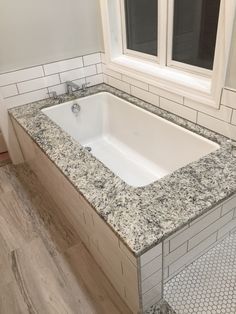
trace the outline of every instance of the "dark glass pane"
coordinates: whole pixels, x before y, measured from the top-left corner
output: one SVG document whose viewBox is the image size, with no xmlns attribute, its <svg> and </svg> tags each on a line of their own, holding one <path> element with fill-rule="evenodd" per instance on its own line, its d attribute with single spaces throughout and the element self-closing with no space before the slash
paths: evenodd
<svg viewBox="0 0 236 314">
<path fill-rule="evenodd" d="M 213 68 L 214 56 L 218 23 L 220 4 L 220 0 L 175 0 L 174 5 L 173 49 L 173 60 L 192 65 L 212 70 Z"/>
<path fill-rule="evenodd" d="M 157 0 L 125 0 L 126 23 L 127 43 L 127 47 L 128 49 L 152 55 L 157 56 L 157 22 Z"/>
</svg>

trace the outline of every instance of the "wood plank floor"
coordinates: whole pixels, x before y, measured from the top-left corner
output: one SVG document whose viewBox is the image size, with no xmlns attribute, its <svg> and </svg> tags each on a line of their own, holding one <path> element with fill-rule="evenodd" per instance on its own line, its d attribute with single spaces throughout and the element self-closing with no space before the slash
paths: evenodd
<svg viewBox="0 0 236 314">
<path fill-rule="evenodd" d="M 10 163 L 11 163 L 9 154 L 7 153 L 9 152 L 4 152 L 6 153 L 0 153 L 0 167 L 4 166 Z"/>
<path fill-rule="evenodd" d="M 9 165 L 0 168 L 0 314 L 21 314 L 29 313 L 52 314 L 76 313 L 81 314 L 99 313 L 106 314 L 131 313 L 102 272 L 64 216 L 59 210 L 47 192 L 26 165 L 15 166 Z"/>
</svg>

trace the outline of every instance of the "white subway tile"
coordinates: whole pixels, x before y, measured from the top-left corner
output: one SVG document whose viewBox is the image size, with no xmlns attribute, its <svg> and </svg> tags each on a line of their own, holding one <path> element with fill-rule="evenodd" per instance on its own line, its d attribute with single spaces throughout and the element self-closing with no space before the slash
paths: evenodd
<svg viewBox="0 0 236 314">
<path fill-rule="evenodd" d="M 159 95 L 159 96 L 167 99 L 178 103 L 183 104 L 184 100 L 183 96 L 178 95 L 174 93 L 172 93 L 168 91 L 158 88 L 154 86 L 150 85 L 149 87 L 149 91 L 155 94 Z"/>
<path fill-rule="evenodd" d="M 103 73 L 107 75 L 117 79 L 122 80 L 122 75 L 118 72 L 111 70 L 106 67 L 107 66 L 103 64 L 102 66 L 103 70 Z"/>
<path fill-rule="evenodd" d="M 17 95 L 18 93 L 17 86 L 14 84 L 6 86 L 0 88 L 0 94 L 1 94 L 3 98 L 5 98 Z"/>
<path fill-rule="evenodd" d="M 132 95 L 144 101 L 152 104 L 156 106 L 159 106 L 159 96 L 156 95 L 142 89 L 132 86 L 131 87 L 131 95 Z"/>
<path fill-rule="evenodd" d="M 56 62 L 44 65 L 44 67 L 45 75 L 49 75 L 66 71 L 74 69 L 83 67 L 83 64 L 82 57 L 78 57 L 76 58 L 70 59 Z"/>
<path fill-rule="evenodd" d="M 72 81 L 83 78 L 87 76 L 91 76 L 96 74 L 96 69 L 95 65 L 91 65 L 93 66 L 90 66 L 82 68 L 69 71 L 61 73 L 60 72 L 61 81 L 64 82 L 68 81 Z"/>
<path fill-rule="evenodd" d="M 150 306 L 156 303 L 161 300 L 162 296 L 162 286 L 163 285 L 159 284 L 144 294 L 143 295 L 143 299 L 142 299 L 145 309 L 148 307 L 146 306 Z M 153 303 L 150 303 L 151 302 Z"/>
<path fill-rule="evenodd" d="M 222 99 L 221 103 L 234 109 L 236 109 L 236 91 L 233 91 L 225 89 L 223 91 Z"/>
<path fill-rule="evenodd" d="M 102 74 L 98 74 L 96 75 L 87 77 L 86 79 L 87 83 L 89 83 L 88 87 L 89 86 L 92 86 L 97 85 L 103 83 L 103 76 Z"/>
<path fill-rule="evenodd" d="M 232 109 L 223 105 L 221 105 L 219 109 L 215 108 L 205 105 L 202 104 L 189 99 L 185 99 L 184 101 L 184 105 L 193 109 L 209 115 L 218 119 L 228 122 L 230 122 L 232 113 Z"/>
<path fill-rule="evenodd" d="M 231 123 L 234 125 L 236 125 L 236 110 L 233 110 L 232 119 Z"/>
<path fill-rule="evenodd" d="M 162 297 L 161 295 L 158 295 L 148 303 L 143 305 L 143 310 L 145 311 L 150 309 L 153 305 L 157 304 L 161 301 Z"/>
<path fill-rule="evenodd" d="M 130 94 L 130 86 L 129 84 L 119 80 L 112 77 L 108 76 L 108 84 L 112 86 L 129 94 Z"/>
<path fill-rule="evenodd" d="M 215 221 L 220 218 L 221 210 L 221 209 L 219 206 L 218 208 L 202 219 L 196 223 L 194 224 L 184 231 L 176 236 L 176 237 L 170 240 L 170 250 L 172 251 L 174 250 L 189 239 L 196 235 L 197 234 L 202 230 L 212 223 L 214 221 Z"/>
<path fill-rule="evenodd" d="M 236 233 L 236 225 L 230 232 L 230 234 L 232 234 Z M 234 221 L 236 220 L 235 218 Z"/>
<path fill-rule="evenodd" d="M 26 80 L 30 80 L 36 78 L 38 78 L 44 76 L 43 69 L 41 66 L 37 66 L 39 67 L 35 67 L 21 70 L 7 73 L 3 74 L 0 75 L 0 86 L 9 85 L 14 83 L 21 82 Z"/>
<path fill-rule="evenodd" d="M 60 85 L 53 86 L 48 88 L 49 92 L 53 92 L 53 91 L 57 93 L 57 95 L 61 95 L 66 93 L 66 85 L 64 84 L 58 84 Z"/>
<path fill-rule="evenodd" d="M 220 206 L 212 208 L 213 209 L 209 210 L 203 214 L 201 215 L 197 218 L 192 221 L 189 225 L 190 226 L 194 225 L 195 224 L 207 216 L 215 211 L 220 207 L 220 208 L 222 207 L 220 204 Z"/>
<path fill-rule="evenodd" d="M 84 66 L 87 66 L 96 64 L 101 62 L 101 57 L 100 53 L 94 53 L 96 54 L 92 54 L 84 56 L 83 55 Z"/>
<path fill-rule="evenodd" d="M 46 89 L 42 89 L 33 92 L 27 93 L 24 94 L 11 97 L 4 100 L 4 105 L 8 108 L 10 108 L 22 105 L 33 102 L 38 101 L 44 99 L 48 97 L 47 92 L 48 94 L 48 90 Z"/>
<path fill-rule="evenodd" d="M 141 278 L 142 282 L 144 280 L 162 268 L 162 255 L 159 255 L 159 256 L 155 258 L 150 262 L 149 263 L 144 265 L 141 269 Z"/>
<path fill-rule="evenodd" d="M 36 90 L 45 88 L 51 86 L 55 85 L 59 85 L 60 83 L 59 75 L 57 74 L 49 76 L 44 77 L 20 83 L 16 84 L 18 85 L 19 93 L 25 93 Z"/>
<path fill-rule="evenodd" d="M 199 112 L 198 115 L 198 124 L 199 124 L 209 129 L 221 134 L 225 136 L 233 139 L 236 140 L 236 126 L 232 125 L 228 123 L 217 119 L 205 114 Z"/>
<path fill-rule="evenodd" d="M 83 86 L 81 85 L 86 83 L 86 78 L 81 78 L 83 79 L 74 80 L 73 82 L 79 86 L 80 87 L 81 87 Z"/>
<path fill-rule="evenodd" d="M 183 232 L 184 230 L 188 229 L 189 225 L 188 223 L 187 225 L 186 225 L 178 230 L 178 231 L 175 232 L 166 239 L 166 241 L 169 240 L 169 241 L 174 238 L 179 234 Z"/>
<path fill-rule="evenodd" d="M 164 273 L 163 278 L 164 276 L 164 282 L 168 279 L 169 275 L 169 267 L 165 267 L 164 269 Z"/>
<path fill-rule="evenodd" d="M 100 63 L 96 65 L 97 70 L 97 74 L 101 74 L 102 72 L 102 64 Z"/>
<path fill-rule="evenodd" d="M 201 255 L 205 252 L 205 250 L 209 248 L 212 244 L 216 242 L 217 237 L 217 233 L 215 233 L 208 238 L 186 254 L 175 262 L 169 266 L 169 274 L 172 275 L 172 274 L 177 272 L 180 269 L 186 265 L 189 265 L 193 260 Z"/>
<path fill-rule="evenodd" d="M 96 72 L 96 66 L 94 65 L 90 65 L 92 66 L 88 66 L 83 68 L 84 70 L 84 75 L 85 77 L 94 75 L 98 74 Z"/>
<path fill-rule="evenodd" d="M 225 215 L 226 214 L 231 210 L 235 208 L 236 208 L 236 196 L 233 197 L 229 200 L 223 204 L 222 209 L 221 215 Z"/>
<path fill-rule="evenodd" d="M 187 242 L 187 241 L 175 250 L 170 253 L 166 256 L 164 258 L 164 267 L 168 266 L 177 260 L 185 254 L 187 253 L 187 247 L 188 249 Z"/>
<path fill-rule="evenodd" d="M 213 223 L 209 224 L 210 225 L 195 236 L 189 240 L 189 247 L 187 248 L 191 249 L 193 248 L 205 239 L 209 237 L 210 235 L 214 233 L 230 221 L 232 220 L 233 216 L 233 211 L 231 211 L 231 212 L 226 215 L 225 215 Z"/>
<path fill-rule="evenodd" d="M 106 57 L 105 53 L 101 53 L 101 62 L 105 64 L 106 64 Z"/>
<path fill-rule="evenodd" d="M 140 264 L 142 268 L 143 266 L 162 254 L 162 243 L 160 243 L 150 250 L 142 255 L 140 258 Z"/>
<path fill-rule="evenodd" d="M 164 241 L 163 246 L 163 255 L 165 256 L 169 254 L 170 252 L 170 243 L 168 239 Z"/>
<path fill-rule="evenodd" d="M 105 84 L 108 84 L 108 76 L 105 74 L 103 74 L 103 79 Z"/>
<path fill-rule="evenodd" d="M 123 75 L 122 78 L 122 80 L 134 86 L 145 90 L 148 91 L 148 84 L 143 82 L 129 77 L 130 76 Z"/>
<path fill-rule="evenodd" d="M 169 268 L 168 266 L 168 277 L 165 278 L 164 283 L 167 283 L 169 281 L 181 272 L 186 267 L 185 265 L 179 268 L 174 272 L 173 271 L 170 275 Z"/>
<path fill-rule="evenodd" d="M 162 281 L 162 269 L 161 269 L 146 279 L 142 282 L 142 293 L 145 293 L 150 290 Z"/>
<path fill-rule="evenodd" d="M 177 115 L 186 119 L 193 122 L 196 122 L 197 118 L 197 111 L 191 109 L 178 103 L 177 103 L 161 97 L 160 100 L 160 106 L 161 108 L 166 110 Z"/>
<path fill-rule="evenodd" d="M 236 219 L 234 219 L 232 220 L 224 226 L 218 231 L 218 239 L 219 239 L 223 238 L 226 234 L 230 232 L 236 228 Z"/>
</svg>

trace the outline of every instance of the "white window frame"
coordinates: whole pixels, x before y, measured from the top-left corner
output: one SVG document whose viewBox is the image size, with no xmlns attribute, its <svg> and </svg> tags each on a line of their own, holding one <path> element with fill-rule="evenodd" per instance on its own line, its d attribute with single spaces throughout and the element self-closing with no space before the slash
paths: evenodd
<svg viewBox="0 0 236 314">
<path fill-rule="evenodd" d="M 159 9 L 158 48 L 158 63 L 145 56 L 140 53 L 125 50 L 124 45 L 127 41 L 124 37 L 125 30 L 124 19 L 122 4 L 122 0 L 100 0 L 102 19 L 105 50 L 106 62 L 107 68 L 132 77 L 158 87 L 175 93 L 201 103 L 215 107 L 219 107 L 222 89 L 224 86 L 229 55 L 236 4 L 236 0 L 221 0 L 220 14 L 219 19 L 213 71 L 196 67 L 171 60 L 170 55 L 168 55 L 168 45 L 170 48 L 170 32 L 167 31 L 172 29 L 169 24 L 172 20 L 167 15 L 173 14 L 173 0 L 159 0 Z"/>
<path fill-rule="evenodd" d="M 168 18 L 167 16 L 168 29 L 167 38 L 168 36 L 167 53 L 167 63 L 166 61 L 167 66 L 172 67 L 178 69 L 182 69 L 193 73 L 197 73 L 201 75 L 203 75 L 207 77 L 211 77 L 213 72 L 213 70 L 208 70 L 208 69 L 201 67 L 199 67 L 180 62 L 176 61 L 172 59 L 173 38 L 173 32 L 174 12 L 174 0 L 168 0 Z M 213 69 L 214 69 L 215 62 L 214 61 Z M 214 59 L 215 61 L 215 57 L 214 55 Z"/>
<path fill-rule="evenodd" d="M 155 56 L 140 52 L 133 50 L 127 48 L 127 28 L 125 14 L 125 0 L 120 0 L 120 6 L 122 30 L 123 46 L 123 53 L 126 55 L 135 57 L 159 63 L 159 46 L 160 42 L 159 37 L 159 28 L 157 23 L 158 30 L 157 47 L 157 56 Z M 158 11 L 159 13 L 159 9 L 158 7 Z M 158 18 L 159 20 L 159 15 Z"/>
</svg>

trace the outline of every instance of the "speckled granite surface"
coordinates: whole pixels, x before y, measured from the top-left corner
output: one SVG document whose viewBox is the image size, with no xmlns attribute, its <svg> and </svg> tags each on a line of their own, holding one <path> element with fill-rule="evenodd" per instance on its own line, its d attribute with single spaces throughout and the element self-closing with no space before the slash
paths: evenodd
<svg viewBox="0 0 236 314">
<path fill-rule="evenodd" d="M 104 84 L 87 89 L 86 95 L 107 91 L 114 94 L 154 113 L 220 144 L 220 149 L 204 157 L 145 187 L 135 188 L 129 186 L 106 167 L 39 110 L 45 107 L 57 104 L 58 100 L 44 100 L 12 109 L 9 112 L 21 125 L 39 146 L 91 204 L 99 214 L 112 228 L 137 257 L 183 226 L 236 192 L 236 158 L 232 156 L 231 145 L 228 139 L 168 112 Z M 61 100 L 66 101 L 72 99 L 65 95 Z M 78 91 L 75 96 L 82 97 Z"/>
</svg>

